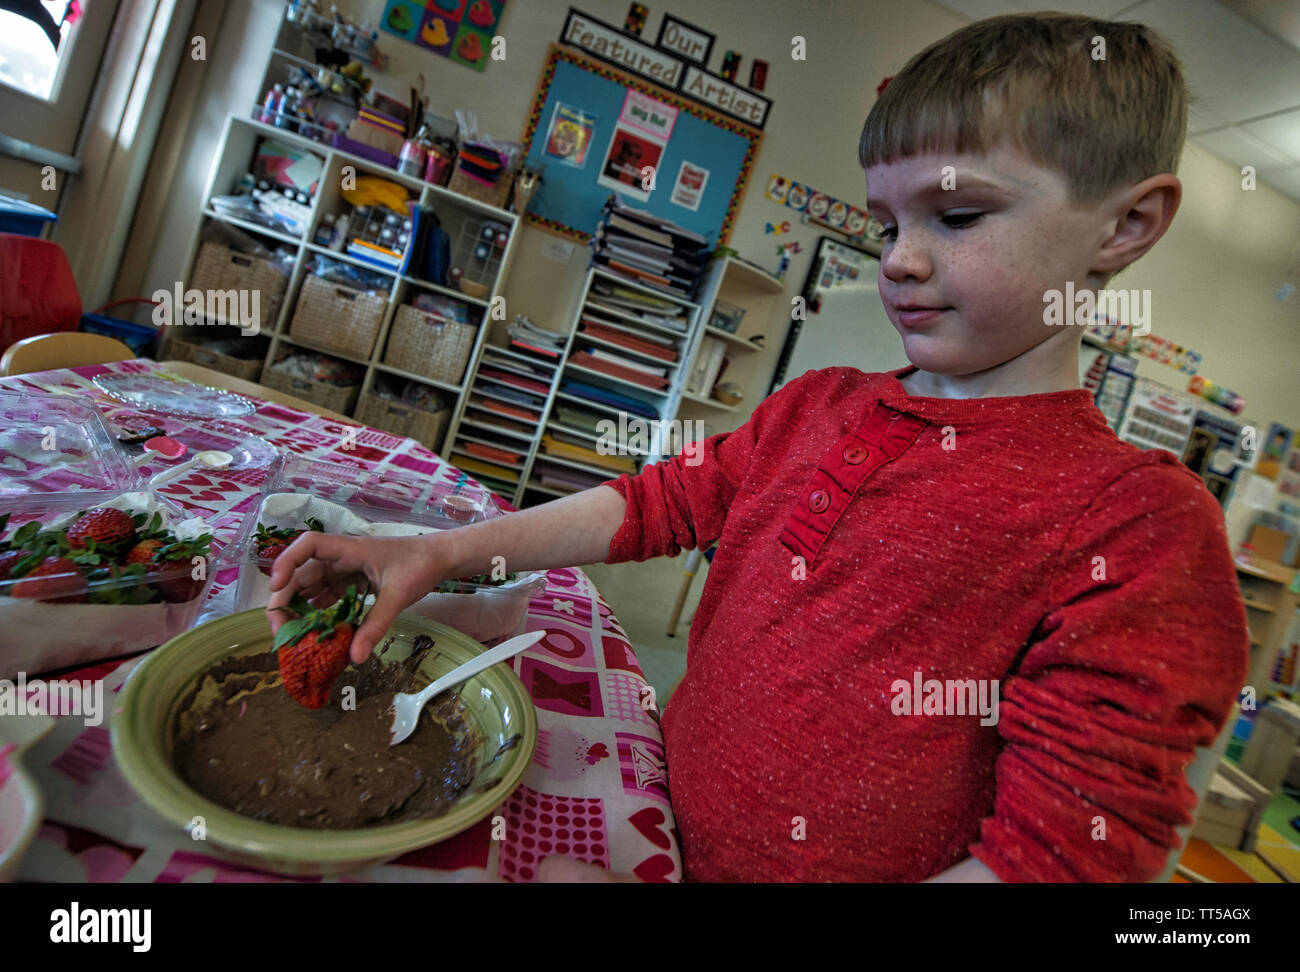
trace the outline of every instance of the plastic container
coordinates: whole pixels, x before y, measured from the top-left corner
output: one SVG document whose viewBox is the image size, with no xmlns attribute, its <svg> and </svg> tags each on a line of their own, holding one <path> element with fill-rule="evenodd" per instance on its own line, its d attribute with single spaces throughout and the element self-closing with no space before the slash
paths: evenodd
<svg viewBox="0 0 1300 972">
<path fill-rule="evenodd" d="M 162 338 L 162 329 L 152 324 L 154 301 L 129 298 L 115 301 L 81 317 L 78 330 L 112 337 L 126 344 L 140 357 L 154 357 Z M 119 307 L 124 307 L 114 317 L 104 312 Z M 130 305 L 130 310 L 125 309 L 126 305 Z"/>
<path fill-rule="evenodd" d="M 716 300 L 709 322 L 710 327 L 732 334 L 736 333 L 746 312 L 745 308 L 720 300 Z"/>
<path fill-rule="evenodd" d="M 185 540 L 210 532 L 206 524 L 171 501 L 147 489 L 137 467 L 120 450 L 95 407 L 75 397 L 0 391 L 0 514 L 10 514 L 4 536 L 10 537 L 25 524 L 36 519 L 44 528 L 67 525 L 82 511 L 105 506 L 161 517 L 163 526 Z M 198 566 L 186 560 L 150 575 L 133 575 L 85 581 L 86 601 L 70 603 L 11 596 L 16 586 L 31 578 L 17 578 L 0 582 L 0 678 L 14 678 L 18 672 L 36 674 L 147 649 L 171 639 L 194 625 L 216 573 L 226 565 L 220 549 L 212 544 L 207 560 Z M 96 603 L 100 598 L 139 598 L 147 603 Z"/>
<path fill-rule="evenodd" d="M 492 503 L 489 492 L 476 487 L 381 476 L 367 471 L 283 454 L 270 467 L 259 502 L 250 510 L 231 548 L 230 560 L 239 564 L 236 611 L 265 606 L 270 597 L 269 562 L 259 559 L 256 537 L 258 526 L 307 530 L 307 518 L 319 520 L 326 532 L 355 536 L 411 536 L 435 532 L 505 515 Z M 529 602 L 545 590 L 545 576 L 538 572 L 516 572 L 509 581 L 501 584 L 448 581 L 407 610 L 405 614 L 446 624 L 485 644 L 523 633 Z"/>
<path fill-rule="evenodd" d="M 57 220 L 57 215 L 48 210 L 12 196 L 0 194 L 0 233 L 9 233 L 37 237 L 41 236 L 47 223 L 52 223 Z"/>
</svg>

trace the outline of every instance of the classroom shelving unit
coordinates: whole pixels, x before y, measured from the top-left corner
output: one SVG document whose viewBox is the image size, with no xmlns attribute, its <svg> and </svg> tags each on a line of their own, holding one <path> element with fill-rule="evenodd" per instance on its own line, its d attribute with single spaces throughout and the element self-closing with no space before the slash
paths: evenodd
<svg viewBox="0 0 1300 972">
<path fill-rule="evenodd" d="M 192 265 L 201 243 L 202 227 L 215 220 L 238 228 L 272 248 L 288 246 L 295 252 L 288 285 L 276 319 L 263 329 L 267 340 L 261 375 L 289 349 L 300 348 L 365 368 L 357 408 L 384 375 L 411 380 L 439 390 L 450 408 L 458 415 L 487 336 L 489 313 L 505 282 L 517 242 L 519 216 L 286 130 L 254 119 L 233 115 L 228 118 L 222 144 L 205 192 L 204 221 L 192 241 L 186 265 Z M 503 249 L 486 264 L 491 273 L 466 273 L 472 278 L 481 276 L 489 291 L 483 298 L 394 270 L 384 269 L 312 242 L 323 215 L 346 210 L 340 188 L 346 166 L 357 175 L 379 176 L 405 186 L 420 206 L 435 210 L 452 243 L 452 264 L 474 265 L 464 241 L 476 239 L 474 227 L 486 220 L 504 225 L 509 235 Z M 289 327 L 309 263 L 317 255 L 380 273 L 390 282 L 382 321 L 370 355 L 364 358 L 339 352 L 290 335 Z M 259 142 L 264 137 L 324 158 L 324 165 L 304 235 L 300 237 L 216 212 L 210 205 L 211 197 L 230 193 L 249 169 Z M 464 375 L 454 384 L 386 365 L 383 359 L 396 310 L 422 292 L 451 297 L 465 305 L 477 332 Z M 206 325 L 195 338 L 229 337 L 234 330 Z M 423 444 L 441 453 L 443 441 L 430 441 Z"/>
<path fill-rule="evenodd" d="M 686 368 L 698 344 L 701 304 L 683 297 L 643 285 L 595 264 L 589 266 L 578 305 L 562 334 L 564 341 L 553 360 L 509 347 L 509 335 L 498 326 L 499 338 L 485 345 L 468 383 L 474 395 L 463 398 L 453 419 L 447 442 L 452 463 L 465 456 L 464 443 L 484 438 L 486 431 L 498 433 L 486 438 L 487 444 L 519 453 L 518 461 L 498 464 L 488 472 L 480 465 L 467 471 L 518 506 L 533 505 L 578 491 L 545 485 L 541 478 L 552 468 L 575 471 L 597 482 L 617 476 L 622 470 L 549 453 L 546 436 L 562 435 L 581 440 L 579 444 L 595 450 L 601 437 L 586 429 L 566 425 L 557 413 L 560 407 L 573 407 L 619 424 L 619 408 L 576 395 L 560 387 L 567 379 L 639 399 L 653 408 L 659 420 L 670 420 L 678 409 Z M 590 314 L 615 323 L 630 333 L 670 339 L 677 355 L 669 370 L 667 387 L 659 391 L 587 367 L 572 358 L 585 347 L 605 347 L 632 358 L 639 356 L 622 346 L 606 345 L 578 328 L 582 319 Z M 500 425 L 474 404 L 485 405 L 500 395 L 499 383 L 484 376 L 483 367 L 527 375 L 545 385 L 545 392 L 538 391 L 529 409 L 535 418 L 514 418 L 517 428 L 485 430 L 483 420 Z M 680 331 L 660 326 L 604 306 L 593 288 L 602 282 L 675 305 L 685 325 Z M 629 449 L 634 471 L 671 453 L 674 442 L 668 422 L 649 419 L 644 449 Z M 664 361 L 643 355 L 646 364 L 663 365 Z M 521 404 L 516 401 L 504 400 L 505 406 Z"/>
<path fill-rule="evenodd" d="M 1265 560 L 1244 561 L 1237 558 L 1235 564 L 1246 610 L 1250 636 L 1250 665 L 1246 684 L 1255 686 L 1261 698 L 1272 691 L 1293 694 L 1300 689 L 1300 672 L 1293 673 L 1290 681 L 1280 682 L 1273 679 L 1273 671 L 1280 655 L 1287 651 L 1291 642 L 1287 637 L 1296 613 L 1300 608 L 1300 595 L 1291 590 L 1297 569 Z"/>
<path fill-rule="evenodd" d="M 761 397 L 771 376 L 773 354 L 778 353 L 783 335 L 774 333 L 774 322 L 788 319 L 789 304 L 785 297 L 785 282 L 746 261 L 730 254 L 716 259 L 709 265 L 699 291 L 699 300 L 702 307 L 700 337 L 692 352 L 692 361 L 685 373 L 690 374 L 704 337 L 716 338 L 726 344 L 727 369 L 716 381 L 734 381 L 742 388 L 744 396 L 737 405 L 728 405 L 712 397 L 707 389 L 697 393 L 682 392 L 675 416 L 684 421 L 706 421 L 717 431 L 729 431 L 745 421 Z M 708 325 L 718 300 L 743 308 L 746 312 L 736 332 L 732 333 Z M 754 344 L 749 338 L 764 334 L 767 345 Z"/>
</svg>

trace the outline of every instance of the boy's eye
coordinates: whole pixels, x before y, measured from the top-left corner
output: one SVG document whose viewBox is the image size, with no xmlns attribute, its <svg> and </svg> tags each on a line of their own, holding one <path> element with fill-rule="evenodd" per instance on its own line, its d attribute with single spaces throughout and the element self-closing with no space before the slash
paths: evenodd
<svg viewBox="0 0 1300 972">
<path fill-rule="evenodd" d="M 978 212 L 973 213 L 963 213 L 947 214 L 941 217 L 944 224 L 950 228 L 961 229 L 967 228 L 977 222 L 985 214 Z M 884 225 L 881 234 L 882 241 L 895 241 L 897 236 L 897 228 L 892 225 Z"/>
</svg>

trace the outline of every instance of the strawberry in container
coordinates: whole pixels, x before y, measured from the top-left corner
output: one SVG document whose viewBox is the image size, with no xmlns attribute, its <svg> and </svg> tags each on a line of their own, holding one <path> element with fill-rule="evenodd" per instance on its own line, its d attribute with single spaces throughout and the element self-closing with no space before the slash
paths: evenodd
<svg viewBox="0 0 1300 972">
<path fill-rule="evenodd" d="M 42 672 L 153 647 L 192 626 L 215 571 L 211 536 L 200 519 L 181 520 L 161 500 L 147 493 L 126 495 L 99 506 L 67 513 L 32 509 L 0 514 L 0 623 L 6 635 L 0 645 L 0 677 Z"/>
<path fill-rule="evenodd" d="M 297 537 L 308 531 L 325 532 L 325 528 L 318 519 L 309 517 L 304 520 L 306 529 L 291 527 L 269 527 L 259 521 L 254 537 L 256 548 L 256 561 L 259 572 L 269 577 L 272 571 L 275 561 Z"/>
</svg>

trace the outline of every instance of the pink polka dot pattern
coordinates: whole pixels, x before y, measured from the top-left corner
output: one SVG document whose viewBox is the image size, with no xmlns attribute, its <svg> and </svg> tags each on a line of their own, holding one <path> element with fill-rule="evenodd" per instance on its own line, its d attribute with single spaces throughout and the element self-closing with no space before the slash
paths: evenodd
<svg viewBox="0 0 1300 972">
<path fill-rule="evenodd" d="M 536 880 L 536 870 L 542 859 L 551 854 L 561 854 L 609 868 L 609 845 L 602 801 L 598 798 L 567 797 L 540 793 L 521 784 L 503 807 L 506 824 L 506 838 L 500 843 L 498 873 L 501 878 L 514 882 L 529 882 Z"/>
<path fill-rule="evenodd" d="M 647 685 L 644 679 L 617 672 L 609 672 L 606 676 L 606 702 L 608 715 L 621 720 L 644 723 L 650 726 L 657 726 L 656 714 L 646 710 L 644 704 L 653 700 L 657 706 L 657 700 L 645 692 Z"/>
</svg>

